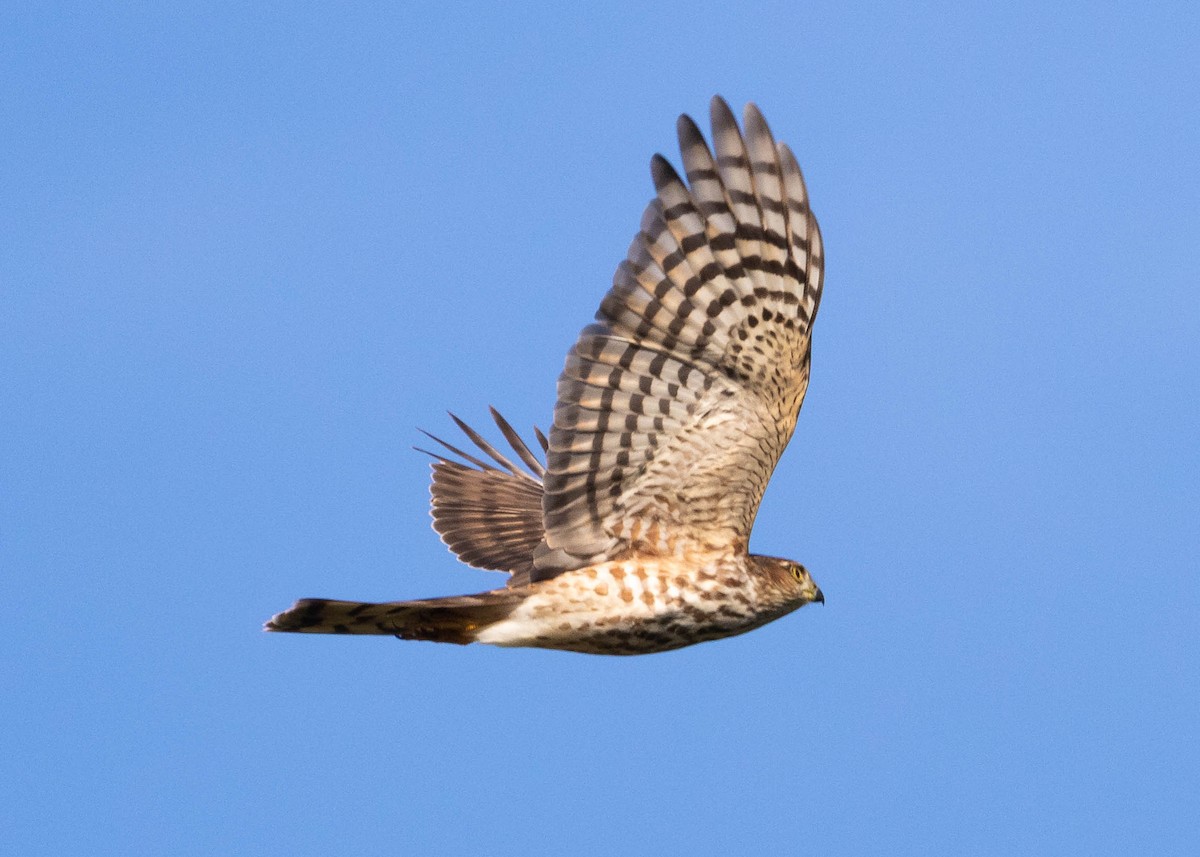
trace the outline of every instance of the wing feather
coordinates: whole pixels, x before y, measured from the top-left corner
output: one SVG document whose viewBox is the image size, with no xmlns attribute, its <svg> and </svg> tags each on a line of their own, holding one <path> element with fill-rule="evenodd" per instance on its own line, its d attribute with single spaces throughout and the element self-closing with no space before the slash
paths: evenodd
<svg viewBox="0 0 1200 857">
<path fill-rule="evenodd" d="M 462 420 L 452 415 L 454 422 L 489 461 L 466 452 L 428 433 L 429 437 L 462 461 L 432 453 L 431 513 L 434 528 L 454 554 L 469 566 L 511 572 L 510 586 L 527 582 L 532 569 L 535 550 L 543 540 L 542 487 L 543 465 L 514 429 L 495 409 L 490 409 L 493 419 L 513 451 L 531 472 L 523 470 Z M 541 431 L 534 430 L 544 450 Z"/>
<path fill-rule="evenodd" d="M 595 318 L 570 351 L 558 385 L 558 398 L 547 451 L 543 503 L 546 537 L 535 553 L 534 580 L 634 549 L 651 552 L 677 550 L 682 543 L 716 550 L 745 544 L 769 476 L 792 434 L 808 381 L 811 325 L 820 299 L 823 252 L 801 173 L 789 148 L 777 144 L 756 106 L 746 106 L 743 134 L 724 100 L 714 98 L 711 113 L 715 158 L 692 119 L 681 116 L 677 129 L 687 183 L 661 155 L 650 162 L 656 197 L 648 204 L 639 230 Z"/>
</svg>

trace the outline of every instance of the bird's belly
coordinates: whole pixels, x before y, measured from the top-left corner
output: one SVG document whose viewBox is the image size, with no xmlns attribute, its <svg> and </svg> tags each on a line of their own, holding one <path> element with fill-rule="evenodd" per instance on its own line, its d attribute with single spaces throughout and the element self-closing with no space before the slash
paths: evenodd
<svg viewBox="0 0 1200 857">
<path fill-rule="evenodd" d="M 499 623 L 480 631 L 476 641 L 501 646 L 536 647 L 597 654 L 630 655 L 665 651 L 749 631 L 780 615 L 759 612 L 749 579 L 729 569 L 709 569 L 689 575 L 657 574 L 657 566 L 610 563 L 566 573 L 550 581 Z"/>
</svg>

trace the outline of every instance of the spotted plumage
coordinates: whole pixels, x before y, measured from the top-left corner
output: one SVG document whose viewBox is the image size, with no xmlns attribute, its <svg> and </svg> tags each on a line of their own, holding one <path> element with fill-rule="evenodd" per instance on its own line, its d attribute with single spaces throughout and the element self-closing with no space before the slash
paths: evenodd
<svg viewBox="0 0 1200 857">
<path fill-rule="evenodd" d="M 748 538 L 768 480 L 793 431 L 809 380 L 811 330 L 821 295 L 823 260 L 821 237 L 797 162 L 787 146 L 776 143 L 756 106 L 746 105 L 743 133 L 723 99 L 712 101 L 713 151 L 689 116 L 681 117 L 677 127 L 686 181 L 658 154 L 650 162 L 656 194 L 599 310 L 566 357 L 549 437 L 534 429 L 545 464 L 494 409 L 493 418 L 520 465 L 454 417 L 478 453 L 469 453 L 433 437 L 445 454 L 434 454 L 432 493 L 433 526 L 453 552 L 469 565 L 510 572 L 508 587 L 475 595 L 378 604 L 306 599 L 270 620 L 267 630 L 330 633 L 393 634 L 402 638 L 622 654 L 662 651 L 748 631 L 823 596 L 801 564 L 747 553 Z"/>
</svg>

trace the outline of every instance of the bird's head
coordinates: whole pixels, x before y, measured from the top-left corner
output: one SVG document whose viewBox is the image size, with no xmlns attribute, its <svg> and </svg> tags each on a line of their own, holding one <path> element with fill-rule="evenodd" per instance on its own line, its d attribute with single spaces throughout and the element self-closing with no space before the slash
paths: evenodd
<svg viewBox="0 0 1200 857">
<path fill-rule="evenodd" d="M 803 565 L 795 561 L 774 557 L 752 555 L 752 559 L 768 584 L 768 588 L 772 595 L 779 599 L 781 608 L 792 610 L 812 602 L 824 603 L 825 599 L 823 594 Z"/>
</svg>

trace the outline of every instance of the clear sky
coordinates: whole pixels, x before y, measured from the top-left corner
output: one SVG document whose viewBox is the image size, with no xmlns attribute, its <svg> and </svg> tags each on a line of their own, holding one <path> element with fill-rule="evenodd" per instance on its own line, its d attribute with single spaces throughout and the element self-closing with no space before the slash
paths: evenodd
<svg viewBox="0 0 1200 857">
<path fill-rule="evenodd" d="M 1195 3 L 901 4 L 686 2 L 659 4 L 167 4 L 19 4 L 0 21 L 0 589 L 10 607 L 0 630 L 0 824 L 4 854 L 966 855 L 1200 854 L 1200 89 L 1200 14 Z M 492 403 L 520 426 L 547 425 L 564 353 L 596 307 L 652 193 L 647 164 L 655 150 L 675 159 L 674 118 L 686 110 L 703 122 L 712 94 L 756 102 L 804 166 L 829 257 L 808 401 L 761 511 L 751 548 L 807 563 L 829 599 L 750 635 L 635 659 L 260 632 L 263 620 L 301 595 L 387 600 L 489 589 L 503 578 L 459 567 L 429 527 L 420 428 L 454 433 L 444 409 L 483 424 Z"/>
</svg>

